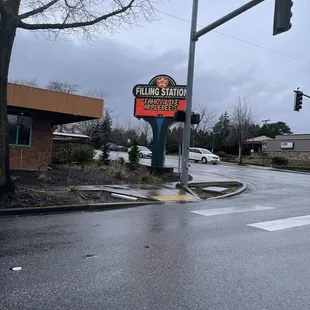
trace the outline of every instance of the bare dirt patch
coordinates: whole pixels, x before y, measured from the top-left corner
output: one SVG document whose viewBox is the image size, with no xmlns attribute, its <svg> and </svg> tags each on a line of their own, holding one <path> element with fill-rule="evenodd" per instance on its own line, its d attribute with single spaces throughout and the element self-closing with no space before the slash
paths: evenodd
<svg viewBox="0 0 310 310">
<path fill-rule="evenodd" d="M 0 208 L 19 208 L 40 207 L 81 204 L 102 203 L 125 202 L 127 201 L 125 200 L 112 197 L 110 193 L 103 191 L 95 191 L 89 192 L 85 191 L 72 191 L 71 189 L 67 191 L 49 191 L 44 189 L 34 188 L 27 188 L 26 187 L 18 189 L 17 194 L 12 197 L 12 199 L 6 201 L 1 205 L 0 203 Z M 145 199 L 137 199 L 137 202 L 146 201 Z"/>
<path fill-rule="evenodd" d="M 222 196 L 226 194 L 232 193 L 236 191 L 241 188 L 241 184 L 235 183 L 237 184 L 223 184 L 219 186 L 227 188 L 227 191 L 222 193 L 219 193 L 207 192 L 203 190 L 204 188 L 212 186 L 218 186 L 217 184 L 213 184 L 207 183 L 209 184 L 197 184 L 190 186 L 196 195 L 202 199 L 208 199 L 210 198 Z"/>
<path fill-rule="evenodd" d="M 114 162 L 107 166 L 99 166 L 95 164 L 91 164 L 86 166 L 70 165 L 54 165 L 49 171 L 14 171 L 10 174 L 16 185 L 17 190 L 15 195 L 0 204 L 0 208 L 42 207 L 49 206 L 96 203 L 119 202 L 124 202 L 125 200 L 112 197 L 110 193 L 103 191 L 82 192 L 78 190 L 77 186 L 88 185 L 112 185 L 135 184 L 158 184 L 169 182 L 178 181 L 178 175 L 158 177 L 150 175 L 146 167 L 141 166 L 134 171 L 130 170 L 126 165 Z M 60 186 L 65 188 L 61 191 L 52 191 L 51 188 Z M 145 201 L 145 199 L 138 198 L 137 202 Z"/>
<path fill-rule="evenodd" d="M 161 183 L 178 181 L 178 176 L 165 176 L 160 178 L 156 178 L 149 175 L 147 168 L 142 166 L 133 172 L 125 166 L 127 165 L 112 164 L 108 166 L 99 167 L 94 164 L 85 167 L 68 165 L 61 165 L 53 166 L 51 170 L 45 171 L 13 171 L 11 175 L 15 180 L 16 185 L 20 187 L 28 186 L 33 187 L 64 186 L 91 185 L 103 185 L 126 184 L 144 184 L 145 182 L 152 183 Z"/>
</svg>

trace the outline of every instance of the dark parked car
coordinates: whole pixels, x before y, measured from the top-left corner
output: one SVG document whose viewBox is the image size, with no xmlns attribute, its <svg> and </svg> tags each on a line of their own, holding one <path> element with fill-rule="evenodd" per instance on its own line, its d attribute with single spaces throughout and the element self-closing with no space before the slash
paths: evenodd
<svg viewBox="0 0 310 310">
<path fill-rule="evenodd" d="M 112 151 L 119 151 L 119 146 L 113 143 L 109 143 L 108 146 L 109 144 L 109 150 Z"/>
</svg>

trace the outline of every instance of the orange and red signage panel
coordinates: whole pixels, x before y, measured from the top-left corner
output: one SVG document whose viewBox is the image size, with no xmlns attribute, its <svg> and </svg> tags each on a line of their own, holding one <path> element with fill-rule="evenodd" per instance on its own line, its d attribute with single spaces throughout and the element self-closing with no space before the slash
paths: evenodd
<svg viewBox="0 0 310 310">
<path fill-rule="evenodd" d="M 134 113 L 135 117 L 151 117 L 149 116 L 158 117 L 166 117 L 173 118 L 176 111 L 180 110 L 185 111 L 185 99 L 162 99 L 142 98 L 135 98 L 135 109 Z"/>
<path fill-rule="evenodd" d="M 133 89 L 133 94 L 135 97 L 134 116 L 138 118 L 143 117 L 155 117 L 174 118 L 175 112 L 180 110 L 185 111 L 185 107 L 186 91 L 187 90 L 185 85 L 177 85 L 175 81 L 170 77 L 166 75 L 158 75 L 153 78 L 148 84 L 140 84 L 136 85 Z"/>
</svg>

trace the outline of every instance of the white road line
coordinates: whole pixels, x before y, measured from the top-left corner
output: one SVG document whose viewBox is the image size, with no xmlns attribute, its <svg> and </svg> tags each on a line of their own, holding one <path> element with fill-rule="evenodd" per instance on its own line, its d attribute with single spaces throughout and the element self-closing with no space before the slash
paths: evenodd
<svg viewBox="0 0 310 310">
<path fill-rule="evenodd" d="M 302 216 L 283 219 L 270 221 L 255 223 L 246 225 L 253 227 L 269 231 L 275 231 L 290 228 L 302 226 L 310 224 L 310 215 L 306 215 L 308 216 Z"/>
<path fill-rule="evenodd" d="M 192 211 L 190 212 L 197 214 L 205 216 L 212 216 L 228 214 L 241 213 L 246 212 L 257 211 L 270 210 L 275 208 L 273 207 L 269 207 L 258 205 L 253 205 L 255 206 L 239 207 L 230 207 L 220 208 L 208 209 Z"/>
</svg>

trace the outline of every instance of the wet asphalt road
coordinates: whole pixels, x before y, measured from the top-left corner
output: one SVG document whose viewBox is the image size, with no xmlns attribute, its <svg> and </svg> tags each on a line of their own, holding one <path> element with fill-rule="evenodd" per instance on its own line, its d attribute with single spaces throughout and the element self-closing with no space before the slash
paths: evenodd
<svg viewBox="0 0 310 310">
<path fill-rule="evenodd" d="M 0 309 L 89 309 L 234 309 L 291 309 L 310 309 L 310 225 L 270 231 L 247 226 L 253 223 L 310 215 L 310 175 L 305 175 L 261 170 L 232 166 L 191 164 L 191 174 L 215 173 L 244 179 L 250 187 L 244 194 L 231 199 L 207 201 L 199 203 L 173 204 L 141 207 L 133 209 L 93 213 L 76 213 L 44 216 L 0 218 Z M 190 211 L 230 208 L 231 212 L 245 208 L 255 208 L 270 207 L 266 210 L 203 216 Z M 22 266 L 22 271 L 10 271 L 13 266 Z"/>
</svg>

